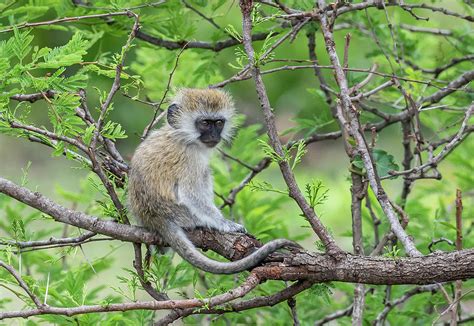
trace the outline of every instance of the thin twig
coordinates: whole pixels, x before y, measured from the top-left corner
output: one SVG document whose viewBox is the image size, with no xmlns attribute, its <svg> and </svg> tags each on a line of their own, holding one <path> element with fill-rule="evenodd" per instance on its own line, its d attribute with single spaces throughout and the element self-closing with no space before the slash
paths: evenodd
<svg viewBox="0 0 474 326">
<path fill-rule="evenodd" d="M 265 169 L 270 165 L 271 161 L 269 158 L 264 158 L 254 167 L 251 168 L 251 171 L 237 186 L 230 190 L 228 197 L 224 197 L 223 199 L 224 203 L 220 207 L 221 209 L 225 207 L 226 206 L 232 206 L 235 202 L 236 197 L 239 192 L 259 173 Z"/>
<path fill-rule="evenodd" d="M 464 73 L 456 79 L 452 80 L 449 84 L 438 91 L 427 97 L 423 98 L 420 102 L 425 106 L 427 106 L 438 102 L 445 97 L 449 95 L 460 88 L 470 83 L 474 78 L 474 70 L 471 70 Z"/>
<path fill-rule="evenodd" d="M 418 294 L 428 292 L 433 292 L 439 289 L 438 283 L 433 285 L 431 285 L 416 287 L 411 290 L 406 292 L 403 296 L 391 302 L 387 302 L 383 310 L 379 314 L 374 321 L 374 325 L 379 326 L 383 326 L 382 320 L 386 320 L 385 319 L 389 312 L 399 305 L 400 305 L 408 300 L 412 297 Z"/>
<path fill-rule="evenodd" d="M 11 266 L 7 264 L 0 260 L 0 266 L 7 270 L 15 279 L 20 287 L 24 290 L 33 302 L 38 309 L 38 310 L 42 310 L 45 306 L 45 305 L 41 303 L 40 299 L 33 293 L 17 271 Z M 0 321 L 1 319 L 2 314 L 0 311 Z"/>
<path fill-rule="evenodd" d="M 367 85 L 374 76 L 373 72 L 377 70 L 377 64 L 373 64 L 371 68 L 369 73 L 365 79 L 350 88 L 350 94 L 352 94 Z M 348 66 L 344 66 L 345 71 L 347 71 Z"/>
<path fill-rule="evenodd" d="M 462 220 L 463 205 L 462 200 L 462 193 L 460 189 L 456 189 L 456 198 L 455 202 L 456 206 L 456 250 L 460 251 L 463 248 L 462 239 L 463 241 Z M 452 316 L 450 326 L 455 326 L 458 324 L 457 320 L 458 312 L 461 308 L 460 304 L 460 300 L 462 295 L 462 280 L 457 280 L 455 283 L 454 298 L 454 302 L 457 303 L 453 305 L 452 312 Z"/>
<path fill-rule="evenodd" d="M 93 232 L 87 232 L 77 237 L 61 238 L 57 239 L 53 237 L 47 240 L 29 241 L 0 241 L 0 244 L 5 245 L 11 245 L 21 249 L 28 248 L 41 247 L 59 244 L 69 244 L 71 245 L 83 243 L 84 241 L 93 237 L 97 234 Z"/>
<path fill-rule="evenodd" d="M 260 282 L 260 278 L 255 274 L 250 274 L 250 276 L 238 287 L 228 291 L 223 294 L 214 297 L 210 299 L 205 300 L 206 308 L 211 308 L 217 305 L 221 305 L 228 302 L 232 301 L 245 295 L 255 288 Z M 177 319 L 185 317 L 191 315 L 196 309 L 185 309 L 179 311 L 175 310 L 156 322 L 153 326 L 161 326 L 168 325 Z M 202 299 L 197 301 L 203 301 Z"/>
<path fill-rule="evenodd" d="M 444 36 L 449 36 L 453 35 L 451 30 L 432 28 L 421 27 L 417 26 L 413 26 L 405 24 L 400 24 L 399 27 L 406 30 L 413 32 L 427 33 L 430 34 Z"/>
<path fill-rule="evenodd" d="M 141 243 L 133 243 L 135 257 L 133 263 L 133 265 L 137 273 L 139 281 L 145 291 L 153 298 L 158 301 L 169 300 L 169 298 L 165 292 L 160 292 L 155 289 L 147 278 L 143 269 L 142 260 Z"/>
<path fill-rule="evenodd" d="M 404 61 L 411 66 L 413 69 L 420 70 L 426 73 L 434 74 L 435 78 L 439 76 L 440 74 L 446 70 L 455 66 L 460 63 L 467 61 L 471 61 L 474 60 L 474 54 L 470 54 L 465 56 L 451 59 L 449 62 L 441 66 L 432 69 L 422 68 L 415 64 L 407 60 Z"/>
<path fill-rule="evenodd" d="M 420 84 L 435 88 L 441 91 L 441 90 L 445 91 L 450 90 L 451 92 L 458 91 L 465 91 L 462 87 L 468 82 L 460 83 L 460 87 L 453 87 L 448 84 L 448 85 L 444 87 L 436 85 L 431 81 L 424 81 L 381 72 L 377 71 L 372 71 L 371 69 L 357 68 L 341 68 L 345 71 L 349 71 L 367 73 L 388 78 L 395 78 L 399 80 Z M 261 71 L 262 75 L 270 74 L 283 71 L 292 71 L 306 69 L 322 69 L 335 70 L 334 66 L 330 65 L 321 65 L 313 64 L 311 65 L 288 65 Z M 248 70 L 248 65 L 236 74 L 229 78 L 221 82 L 208 86 L 211 88 L 221 88 L 231 83 L 243 81 L 252 78 Z M 326 89 L 330 88 L 326 85 Z"/>
<path fill-rule="evenodd" d="M 97 120 L 93 138 L 91 142 L 91 148 L 95 150 L 95 146 L 98 137 L 101 131 L 105 116 L 114 96 L 121 86 L 120 84 L 122 71 L 125 63 L 126 54 L 130 47 L 132 42 L 135 37 L 137 32 L 139 29 L 139 19 L 137 15 L 129 11 L 129 17 L 134 17 L 134 24 L 129 35 L 127 40 L 124 46 L 122 47 L 121 60 L 116 66 L 116 70 L 114 80 L 111 88 L 105 100 L 102 104 L 100 110 L 100 114 Z"/>
<path fill-rule="evenodd" d="M 233 161 L 236 162 L 246 168 L 252 171 L 255 171 L 255 168 L 244 162 L 238 158 L 231 155 L 222 150 L 223 149 L 218 148 L 217 150 L 221 153 L 223 157 L 228 158 Z"/>
<path fill-rule="evenodd" d="M 361 128 L 356 111 L 351 102 L 347 81 L 335 50 L 335 44 L 333 39 L 333 35 L 329 27 L 327 18 L 324 14 L 320 14 L 320 21 L 327 49 L 331 62 L 335 66 L 336 79 L 339 85 L 341 97 L 338 107 L 348 116 L 347 121 L 342 112 L 337 117 L 341 121 L 341 125 L 347 126 L 350 133 L 355 139 L 358 151 L 361 156 L 367 175 L 370 185 L 390 223 L 392 229 L 404 246 L 408 255 L 413 256 L 420 256 L 421 254 L 416 248 L 412 240 L 403 229 L 400 224 L 387 195 L 382 186 L 364 136 L 361 132 Z M 319 8 L 324 8 L 325 5 L 324 0 L 318 0 Z"/>
<path fill-rule="evenodd" d="M 100 14 L 87 15 L 83 16 L 70 17 L 66 17 L 48 21 L 29 23 L 24 23 L 9 27 L 0 31 L 0 33 L 9 32 L 15 29 L 21 29 L 25 28 L 43 26 L 56 24 L 61 23 L 65 23 L 74 22 L 87 19 L 103 18 L 117 16 L 126 16 L 131 17 L 131 11 L 122 11 L 120 12 L 115 12 Z"/>
<path fill-rule="evenodd" d="M 53 98 L 56 93 L 52 90 L 47 90 L 47 91 L 29 94 L 17 94 L 10 96 L 10 99 L 15 100 L 20 102 L 25 101 L 29 101 L 27 102 L 33 103 L 39 100 L 45 99 L 45 95 L 47 99 L 48 98 Z"/>
<path fill-rule="evenodd" d="M 243 17 L 243 44 L 251 66 L 250 70 L 256 85 L 256 89 L 264 115 L 267 128 L 267 133 L 269 137 L 271 145 L 278 156 L 283 157 L 283 148 L 278 136 L 275 123 L 275 118 L 265 88 L 259 68 L 256 64 L 254 51 L 251 40 L 251 33 L 252 25 L 251 18 L 252 2 L 241 0 L 240 6 Z M 332 236 L 328 232 L 326 228 L 321 222 L 319 218 L 306 200 L 298 187 L 293 173 L 289 164 L 285 159 L 278 162 L 281 172 L 289 190 L 289 196 L 295 200 L 309 222 L 315 232 L 321 240 L 330 254 L 337 255 L 343 252 L 336 243 Z"/>
<path fill-rule="evenodd" d="M 199 16 L 208 22 L 218 30 L 226 34 L 232 38 L 234 37 L 226 31 L 222 28 L 210 17 L 208 17 L 194 7 L 186 1 L 185 0 L 181 0 L 185 7 L 196 13 Z"/>
<path fill-rule="evenodd" d="M 434 156 L 424 164 L 418 166 L 408 170 L 400 171 L 389 171 L 389 174 L 393 176 L 396 175 L 403 175 L 407 174 L 412 177 L 415 174 L 420 173 L 424 173 L 428 168 L 435 167 L 453 150 L 467 137 L 468 133 L 465 132 L 469 127 L 468 123 L 471 116 L 474 112 L 474 103 L 466 111 L 462 124 L 455 137 L 450 140 L 445 146 L 438 154 Z"/>
<path fill-rule="evenodd" d="M 175 62 L 173 67 L 169 75 L 169 76 L 165 90 L 162 97 L 159 102 L 155 107 L 154 105 L 154 114 L 150 122 L 145 128 L 142 134 L 141 139 L 145 139 L 149 134 L 151 130 L 160 120 L 164 115 L 160 114 L 159 116 L 158 113 L 161 109 L 161 107 L 165 100 L 167 95 L 170 90 L 172 79 L 176 70 L 178 66 L 179 60 L 185 48 L 185 46 L 181 48 L 181 49 L 176 56 Z"/>
<path fill-rule="evenodd" d="M 209 50 L 215 52 L 219 52 L 225 49 L 239 45 L 241 42 L 233 38 L 228 39 L 215 42 L 195 41 L 188 40 L 174 41 L 168 40 L 155 36 L 148 34 L 143 31 L 139 30 L 137 33 L 137 38 L 156 46 L 165 48 L 169 50 L 192 49 L 202 49 Z M 260 41 L 265 40 L 270 34 L 278 34 L 278 31 L 272 31 L 270 32 L 258 33 L 253 36 L 253 41 Z"/>
<path fill-rule="evenodd" d="M 317 57 L 316 52 L 316 38 L 314 32 L 307 33 L 308 41 L 308 50 L 310 61 L 314 63 L 314 72 L 318 79 L 320 84 L 320 88 L 325 95 L 325 99 L 327 104 L 331 106 L 332 102 L 331 94 L 328 89 L 330 89 L 323 74 L 322 73 Z"/>
<path fill-rule="evenodd" d="M 10 121 L 9 124 L 11 128 L 27 130 L 40 135 L 47 137 L 47 138 L 59 141 L 63 141 L 71 145 L 72 145 L 81 150 L 85 153 L 88 151 L 86 145 L 82 141 L 78 139 L 74 139 L 66 136 L 56 134 L 47 130 L 39 128 L 34 126 L 28 125 L 24 125 L 18 122 L 14 121 Z"/>
<path fill-rule="evenodd" d="M 296 299 L 293 297 L 292 297 L 287 300 L 287 303 L 290 308 L 290 310 L 293 322 L 293 326 L 300 326 L 300 322 L 298 316 L 296 306 Z"/>
<path fill-rule="evenodd" d="M 323 318 L 318 320 L 314 323 L 314 326 L 321 326 L 332 321 L 346 316 L 350 316 L 352 314 L 353 308 L 353 304 L 350 304 L 347 308 L 336 311 L 330 314 L 329 314 Z M 374 293 L 374 288 L 370 288 L 366 290 L 365 289 L 364 296 L 365 296 L 370 293 Z"/>
<path fill-rule="evenodd" d="M 286 288 L 276 293 L 266 296 L 261 296 L 246 300 L 237 302 L 229 302 L 225 308 L 221 308 L 201 309 L 198 311 L 194 311 L 193 315 L 194 314 L 222 314 L 243 311 L 256 308 L 268 306 L 273 306 L 288 299 L 309 288 L 312 286 L 313 282 L 309 280 L 306 280 L 297 282 Z"/>
</svg>

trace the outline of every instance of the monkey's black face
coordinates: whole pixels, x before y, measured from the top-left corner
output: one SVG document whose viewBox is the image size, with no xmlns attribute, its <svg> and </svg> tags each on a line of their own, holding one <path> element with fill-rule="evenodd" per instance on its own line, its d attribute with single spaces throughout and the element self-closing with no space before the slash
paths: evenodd
<svg viewBox="0 0 474 326">
<path fill-rule="evenodd" d="M 220 142 L 221 138 L 221 133 L 224 127 L 225 121 L 224 119 L 197 119 L 196 122 L 196 127 L 200 134 L 199 140 L 203 143 L 210 148 L 214 147 Z"/>
</svg>

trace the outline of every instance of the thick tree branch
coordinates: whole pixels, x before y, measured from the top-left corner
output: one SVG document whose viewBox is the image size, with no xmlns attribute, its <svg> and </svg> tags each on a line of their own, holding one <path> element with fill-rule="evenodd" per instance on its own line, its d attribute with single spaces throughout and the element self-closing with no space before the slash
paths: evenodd
<svg viewBox="0 0 474 326">
<path fill-rule="evenodd" d="M 190 49 L 203 49 L 210 50 L 215 52 L 219 52 L 225 49 L 241 44 L 239 40 L 232 38 L 220 41 L 214 43 L 202 41 L 187 41 L 189 40 L 174 41 L 166 40 L 162 38 L 150 35 L 142 31 L 138 31 L 136 35 L 137 38 L 159 47 L 163 47 L 169 50 Z M 264 40 L 269 36 L 270 32 L 263 33 L 259 33 L 252 36 L 252 41 L 259 41 Z M 273 35 L 277 32 L 271 32 Z"/>
<path fill-rule="evenodd" d="M 10 96 L 10 99 L 15 100 L 20 102 L 25 101 L 29 101 L 27 102 L 33 103 L 39 100 L 45 99 L 45 97 L 48 98 L 53 98 L 55 94 L 55 92 L 51 90 L 47 90 L 47 91 L 29 94 L 17 94 Z"/>
<path fill-rule="evenodd" d="M 0 192 L 18 200 L 44 213 L 49 215 L 59 222 L 71 225 L 97 233 L 110 236 L 118 240 L 134 242 L 153 243 L 159 243 L 159 239 L 157 235 L 147 231 L 143 228 L 136 227 L 132 227 L 111 221 L 103 220 L 97 217 L 90 216 L 81 212 L 71 210 L 56 203 L 37 192 L 33 192 L 23 187 L 21 187 L 5 179 L 0 178 Z"/>
<path fill-rule="evenodd" d="M 428 256 L 392 259 L 377 257 L 354 256 L 347 254 L 335 261 L 330 255 L 313 253 L 293 249 L 290 253 L 274 253 L 266 261 L 264 265 L 253 270 L 261 279 L 292 280 L 309 280 L 316 282 L 338 281 L 371 284 L 428 284 L 452 281 L 459 279 L 468 279 L 474 277 L 474 248 L 450 253 L 433 254 Z M 0 177 L 0 192 L 16 199 L 53 217 L 56 221 L 76 226 L 94 232 L 110 236 L 118 240 L 139 243 L 162 244 L 157 235 L 140 227 L 125 225 L 99 219 L 80 212 L 70 210 L 57 204 L 38 193 L 34 193 Z M 231 260 L 237 260 L 254 251 L 260 244 L 256 239 L 244 234 L 222 233 L 210 231 L 199 230 L 187 233 L 191 240 L 200 248 L 212 250 Z"/>
</svg>

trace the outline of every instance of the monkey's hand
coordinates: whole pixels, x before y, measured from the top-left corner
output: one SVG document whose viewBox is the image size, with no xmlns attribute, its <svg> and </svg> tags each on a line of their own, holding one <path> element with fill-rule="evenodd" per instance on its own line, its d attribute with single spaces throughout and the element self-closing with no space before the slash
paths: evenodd
<svg viewBox="0 0 474 326">
<path fill-rule="evenodd" d="M 227 221 L 226 226 L 230 229 L 226 232 L 231 232 L 248 234 L 248 232 L 244 226 L 242 225 L 229 220 L 225 220 Z"/>
<path fill-rule="evenodd" d="M 243 233 L 248 234 L 248 232 L 246 228 L 244 228 L 246 227 L 237 223 L 232 222 L 233 226 L 234 226 L 234 230 L 231 232 Z"/>
</svg>

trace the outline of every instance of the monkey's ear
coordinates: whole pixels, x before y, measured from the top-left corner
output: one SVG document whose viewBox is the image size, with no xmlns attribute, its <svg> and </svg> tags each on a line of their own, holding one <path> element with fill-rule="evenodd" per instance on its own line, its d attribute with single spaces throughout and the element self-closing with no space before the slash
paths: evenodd
<svg viewBox="0 0 474 326">
<path fill-rule="evenodd" d="M 180 107 L 176 104 L 174 104 L 174 103 L 170 105 L 167 110 L 167 120 L 170 125 L 175 128 L 177 128 L 178 119 Z"/>
</svg>

